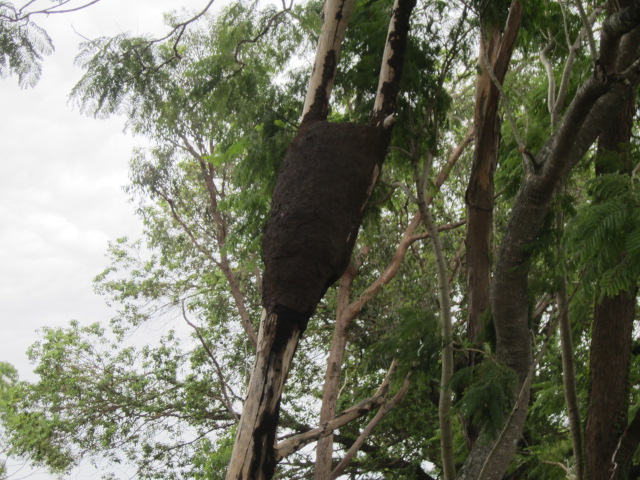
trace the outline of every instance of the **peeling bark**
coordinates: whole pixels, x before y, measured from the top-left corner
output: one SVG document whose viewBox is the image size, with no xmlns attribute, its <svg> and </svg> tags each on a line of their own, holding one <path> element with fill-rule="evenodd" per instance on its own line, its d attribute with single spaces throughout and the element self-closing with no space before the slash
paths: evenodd
<svg viewBox="0 0 640 480">
<path fill-rule="evenodd" d="M 465 242 L 465 257 L 466 263 L 468 308 L 467 325 L 467 338 L 472 344 L 479 345 L 483 344 L 488 313 L 491 309 L 491 275 L 493 259 L 491 241 L 495 198 L 494 177 L 497 161 L 500 137 L 500 124 L 499 113 L 500 93 L 487 68 L 480 69 L 476 84 L 474 123 L 474 153 L 471 172 L 465 196 L 467 219 Z M 522 4 L 516 0 L 511 5 L 504 35 L 499 24 L 481 29 L 479 52 L 479 65 L 485 65 L 485 59 L 490 62 L 497 81 L 502 84 L 508 70 L 522 15 Z M 478 431 L 471 424 L 462 425 L 469 448 L 476 442 Z M 469 359 L 470 363 L 476 363 L 476 354 L 470 352 Z"/>
</svg>

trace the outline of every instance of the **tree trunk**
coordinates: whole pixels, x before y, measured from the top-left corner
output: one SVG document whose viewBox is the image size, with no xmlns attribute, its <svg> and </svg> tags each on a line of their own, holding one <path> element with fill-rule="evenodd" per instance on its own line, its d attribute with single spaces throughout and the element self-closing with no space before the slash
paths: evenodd
<svg viewBox="0 0 640 480">
<path fill-rule="evenodd" d="M 622 292 L 614 297 L 605 297 L 595 308 L 592 329 L 590 368 L 589 408 L 587 418 L 585 438 L 588 474 L 592 480 L 602 479 L 607 480 L 621 478 L 612 476 L 614 469 L 614 457 L 620 439 L 627 425 L 627 415 L 629 388 L 628 378 L 631 355 L 631 336 L 635 312 L 636 292 Z"/>
<path fill-rule="evenodd" d="M 356 272 L 356 267 L 352 264 L 343 275 L 338 286 L 336 317 L 336 324 L 334 328 L 333 338 L 326 369 L 320 418 L 321 425 L 335 418 L 339 389 L 339 382 L 341 374 L 344 354 L 346 347 L 348 330 L 354 317 L 345 314 L 349 303 L 352 282 Z M 314 480 L 325 480 L 330 477 L 333 467 L 332 463 L 333 457 L 333 433 L 318 440 L 316 451 L 316 459 L 314 473 Z"/>
<path fill-rule="evenodd" d="M 265 311 L 261 324 L 255 363 L 250 382 L 226 479 L 260 480 L 272 478 L 277 463 L 274 449 L 281 397 L 286 379 L 300 336 L 304 332 L 307 322 L 315 307 L 313 299 L 306 298 L 302 308 L 287 308 L 272 302 Z M 328 0 L 325 4 L 323 29 L 320 37 L 303 111 L 303 123 L 326 120 L 331 91 L 343 38 L 350 18 L 354 0 Z M 312 293 L 310 297 L 317 297 L 316 304 L 324 292 L 321 285 L 320 292 Z M 322 278 L 319 283 L 326 283 L 329 279 Z M 273 284 L 266 287 L 273 288 Z"/>
<path fill-rule="evenodd" d="M 275 436 L 279 413 L 280 400 L 284 385 L 298 341 L 303 329 L 297 319 L 274 313 L 268 313 L 261 323 L 256 360 L 235 443 L 232 458 L 228 468 L 227 479 L 263 480 L 272 478 L 275 470 L 276 462 L 274 450 Z"/>
<path fill-rule="evenodd" d="M 490 294 L 492 261 L 491 236 L 493 225 L 494 195 L 494 175 L 496 167 L 500 137 L 500 123 L 498 111 L 500 100 L 500 93 L 486 67 L 481 67 L 476 83 L 474 123 L 474 153 L 470 177 L 465 196 L 467 215 L 467 227 L 465 241 L 465 255 L 467 271 L 467 291 L 468 301 L 467 338 L 471 344 L 482 344 L 487 319 L 491 306 Z M 485 65 L 485 59 L 489 60 L 497 80 L 502 84 L 508 70 L 522 15 L 522 4 L 517 0 L 512 2 L 504 35 L 500 25 L 484 25 L 481 29 L 479 45 L 479 65 Z M 465 436 L 469 449 L 475 442 L 479 431 L 463 418 Z M 469 362 L 473 364 L 476 360 L 476 353 L 470 353 Z"/>
<path fill-rule="evenodd" d="M 477 480 L 483 471 L 482 480 L 501 480 L 513 456 L 525 422 L 529 395 L 527 380 L 532 364 L 532 356 L 529 327 L 528 288 L 528 276 L 530 268 L 531 245 L 541 231 L 558 183 L 585 154 L 600 134 L 604 125 L 613 123 L 617 113 L 627 99 L 634 96 L 640 73 L 636 71 L 621 72 L 621 77 L 604 76 L 597 70 L 577 92 L 558 128 L 536 155 L 532 156 L 513 206 L 503 240 L 499 250 L 492 287 L 492 310 L 496 332 L 498 360 L 513 370 L 519 379 L 517 408 L 512 413 L 503 432 L 497 440 L 489 438 L 474 445 L 458 478 L 468 480 Z M 603 29 L 611 37 L 620 37 L 640 25 L 640 3 L 620 15 L 614 15 L 605 20 Z"/>
<path fill-rule="evenodd" d="M 326 120 L 328 113 L 329 101 L 338 64 L 341 47 L 354 5 L 355 0 L 326 0 L 324 8 L 324 24 L 318 43 L 314 64 L 308 87 L 302 114 L 303 121 Z"/>
<path fill-rule="evenodd" d="M 465 197 L 467 212 L 466 255 L 467 273 L 468 315 L 468 338 L 471 342 L 482 341 L 479 337 L 483 329 L 482 320 L 490 308 L 491 248 L 490 243 L 494 202 L 494 175 L 497 159 L 500 134 L 500 125 L 498 113 L 500 94 L 487 69 L 481 67 L 476 84 L 475 112 L 474 116 L 475 134 L 475 146 L 471 174 Z M 519 27 L 522 14 L 522 6 L 519 0 L 512 2 L 505 32 L 501 34 L 501 25 L 494 25 L 483 27 L 480 35 L 479 64 L 484 65 L 484 59 L 488 58 L 498 82 L 502 83 L 507 73 Z"/>
<path fill-rule="evenodd" d="M 588 475 L 593 480 L 599 479 L 614 480 L 622 477 L 621 473 L 627 470 L 628 465 L 620 465 L 616 455 L 620 440 L 626 429 L 629 392 L 629 367 L 631 359 L 631 346 L 637 289 L 622 291 L 617 296 L 606 296 L 595 305 L 591 337 L 589 405 L 585 433 L 585 439 Z M 605 125 L 599 140 L 595 174 L 630 173 L 633 167 L 628 150 L 635 107 L 635 97 L 629 97 L 617 114 L 615 120 Z M 614 42 L 603 42 L 602 50 L 613 56 L 604 63 L 604 68 L 623 69 L 629 66 L 629 41 L 638 45 L 640 32 L 635 31 L 622 38 L 618 47 Z M 630 51 L 639 52 L 637 46 Z"/>
</svg>

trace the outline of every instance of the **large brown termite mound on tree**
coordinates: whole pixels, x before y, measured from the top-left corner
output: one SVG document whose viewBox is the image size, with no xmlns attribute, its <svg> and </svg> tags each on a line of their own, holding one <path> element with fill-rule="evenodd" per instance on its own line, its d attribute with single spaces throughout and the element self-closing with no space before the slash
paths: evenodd
<svg viewBox="0 0 640 480">
<path fill-rule="evenodd" d="M 277 461 L 275 443 L 281 396 L 299 339 L 323 294 L 342 274 L 348 265 L 369 195 L 378 177 L 390 140 L 392 122 L 384 122 L 393 118 L 409 24 L 409 17 L 416 0 L 396 0 L 385 47 L 378 91 L 370 125 L 337 124 L 325 121 L 340 48 L 354 0 L 326 0 L 324 22 L 302 116 L 303 122 L 285 157 L 272 200 L 271 211 L 264 233 L 263 248 L 265 267 L 263 279 L 263 303 L 265 311 L 262 317 L 255 362 L 226 479 L 233 480 L 265 480 L 273 477 Z"/>
<path fill-rule="evenodd" d="M 348 265 L 368 198 L 380 170 L 390 139 L 390 133 L 381 127 L 320 121 L 304 123 L 289 149 L 284 160 L 273 196 L 270 216 L 265 229 L 263 244 L 265 267 L 263 285 L 263 304 L 267 312 L 288 313 L 304 320 L 303 330 L 325 292 L 342 274 Z"/>
</svg>

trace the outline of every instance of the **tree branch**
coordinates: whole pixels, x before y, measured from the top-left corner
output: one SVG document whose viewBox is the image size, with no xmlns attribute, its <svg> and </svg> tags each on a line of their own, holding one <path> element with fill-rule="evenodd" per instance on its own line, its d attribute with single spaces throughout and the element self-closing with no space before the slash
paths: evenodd
<svg viewBox="0 0 640 480">
<path fill-rule="evenodd" d="M 428 176 L 431 166 L 432 155 L 428 153 L 421 175 L 417 161 L 415 164 L 415 179 L 418 198 L 418 204 L 423 221 L 431 237 L 431 243 L 436 262 L 438 274 L 441 329 L 442 334 L 441 375 L 438 409 L 441 438 L 441 456 L 443 467 L 444 480 L 453 480 L 455 476 L 455 465 L 451 416 L 452 395 L 451 386 L 453 371 L 452 325 L 450 295 L 447 266 L 438 231 L 425 198 L 425 193 Z"/>
<path fill-rule="evenodd" d="M 261 32 L 250 39 L 243 39 L 237 44 L 233 52 L 234 61 L 241 66 L 229 76 L 234 76 L 241 72 L 246 67 L 246 63 L 241 60 L 239 56 L 241 47 L 246 44 L 255 44 L 265 35 L 270 31 L 274 23 L 282 16 L 288 13 L 290 13 L 293 5 L 293 0 L 291 2 L 288 6 L 285 5 L 283 0 L 283 9 L 270 17 L 266 25 Z"/>
<path fill-rule="evenodd" d="M 65 9 L 59 9 L 72 1 L 68 0 L 60 2 L 56 5 L 44 9 L 25 12 L 26 9 L 36 1 L 32 0 L 27 3 L 18 9 L 13 8 L 15 15 L 13 18 L 3 15 L 1 16 L 12 22 L 18 22 L 28 20 L 31 15 L 48 15 L 64 13 L 69 13 L 81 10 L 99 2 L 101 0 L 93 0 L 77 7 Z M 8 5 L 2 4 L 3 7 Z"/>
<path fill-rule="evenodd" d="M 393 256 L 388 265 L 380 276 L 362 293 L 358 299 L 353 302 L 348 306 L 345 314 L 350 316 L 355 317 L 374 296 L 386 285 L 394 278 L 411 244 L 418 240 L 425 238 L 422 234 L 418 236 L 414 235 L 421 222 L 422 216 L 418 211 L 414 216 L 405 230 Z M 474 127 L 470 126 L 463 140 L 455 149 L 437 176 L 433 186 L 437 191 L 446 181 L 451 170 L 462 155 L 467 146 L 471 143 L 473 137 Z M 433 197 L 427 197 L 427 202 L 431 203 Z M 459 225 L 452 224 L 452 229 Z"/>
<path fill-rule="evenodd" d="M 197 161 L 204 179 L 209 198 L 210 208 L 218 233 L 216 239 L 221 260 L 217 263 L 225 276 L 230 286 L 232 295 L 240 316 L 242 325 L 253 347 L 257 348 L 258 337 L 253 326 L 249 312 L 246 306 L 245 298 L 241 290 L 239 281 L 230 266 L 229 260 L 225 250 L 227 227 L 227 222 L 224 215 L 220 211 L 218 207 L 218 199 L 221 195 L 216 186 L 213 178 L 214 172 L 212 166 L 205 161 L 203 157 L 192 145 L 184 133 L 178 132 L 178 135 L 184 143 L 184 147 L 192 156 Z"/>
<path fill-rule="evenodd" d="M 576 0 L 575 4 L 577 8 L 581 19 L 583 24 L 583 28 L 586 33 L 586 37 L 587 37 L 591 55 L 593 59 L 597 59 L 597 52 L 594 38 L 590 20 L 587 16 L 583 7 L 581 0 Z"/>
<path fill-rule="evenodd" d="M 389 387 L 391 377 L 397 368 L 397 361 L 394 360 L 391 365 L 383 381 L 374 395 L 362 401 L 339 414 L 332 420 L 304 433 L 293 436 L 278 444 L 275 448 L 276 462 L 299 450 L 308 444 L 319 439 L 329 434 L 354 420 L 363 416 L 384 403 Z"/>
<path fill-rule="evenodd" d="M 337 479 L 351 462 L 366 440 L 370 435 L 374 429 L 386 415 L 387 413 L 397 406 L 409 389 L 411 372 L 409 372 L 405 378 L 402 386 L 390 401 L 385 402 L 380 408 L 374 417 L 362 431 L 356 440 L 351 446 L 343 458 L 331 473 L 329 480 L 333 480 Z"/>
</svg>

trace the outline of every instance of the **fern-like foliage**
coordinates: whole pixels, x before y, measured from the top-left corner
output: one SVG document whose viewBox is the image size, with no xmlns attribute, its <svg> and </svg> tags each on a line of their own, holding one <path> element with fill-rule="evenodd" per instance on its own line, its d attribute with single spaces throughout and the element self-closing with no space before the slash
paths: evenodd
<svg viewBox="0 0 640 480">
<path fill-rule="evenodd" d="M 13 75 L 17 75 L 19 84 L 23 88 L 35 86 L 41 76 L 42 68 L 41 62 L 44 56 L 50 55 L 53 51 L 53 45 L 51 39 L 45 30 L 27 19 L 21 19 L 18 11 L 11 2 L 0 2 L 0 78 L 4 79 Z"/>
<path fill-rule="evenodd" d="M 640 277 L 640 194 L 628 175 L 610 174 L 601 176 L 590 181 L 587 186 L 592 201 L 581 209 L 568 225 L 565 232 L 564 241 L 566 249 L 578 270 L 584 270 L 587 284 L 598 287 L 601 296 L 613 296 L 636 285 Z"/>
<path fill-rule="evenodd" d="M 477 427 L 486 429 L 490 434 L 496 434 L 505 421 L 513 402 L 514 393 L 517 382 L 516 374 L 512 370 L 488 357 L 478 365 L 464 368 L 455 373 L 452 379 L 452 388 L 456 390 L 466 385 L 462 396 L 456 405 L 457 410 L 470 420 Z"/>
</svg>

